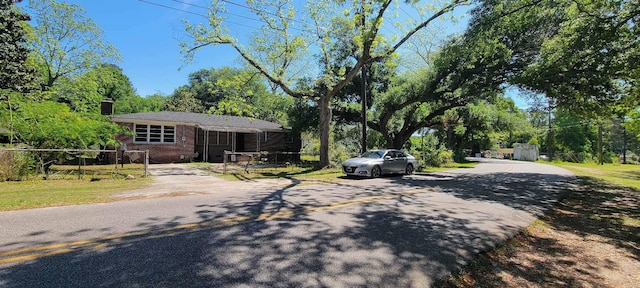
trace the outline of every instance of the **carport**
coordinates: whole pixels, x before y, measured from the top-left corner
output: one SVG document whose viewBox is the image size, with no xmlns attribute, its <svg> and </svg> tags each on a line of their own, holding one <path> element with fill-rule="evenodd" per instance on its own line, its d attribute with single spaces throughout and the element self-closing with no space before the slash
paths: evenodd
<svg viewBox="0 0 640 288">
<path fill-rule="evenodd" d="M 269 133 L 282 132 L 267 129 L 251 128 L 231 127 L 208 125 L 197 125 L 196 136 L 196 152 L 207 157 L 202 159 L 211 162 L 224 162 L 224 150 L 234 153 L 239 152 L 260 152 L 263 142 L 268 139 Z"/>
</svg>

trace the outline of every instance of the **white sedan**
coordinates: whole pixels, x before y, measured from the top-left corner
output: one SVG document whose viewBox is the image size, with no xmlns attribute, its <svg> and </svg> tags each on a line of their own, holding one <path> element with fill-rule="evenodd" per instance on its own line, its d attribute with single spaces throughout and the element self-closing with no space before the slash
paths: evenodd
<svg viewBox="0 0 640 288">
<path fill-rule="evenodd" d="M 402 151 L 393 149 L 387 149 L 385 150 L 370 150 L 358 157 L 346 160 L 343 164 L 343 171 L 346 175 L 353 176 L 361 176 L 375 178 L 380 176 L 383 174 L 402 174 L 411 175 L 418 166 L 417 160 L 412 156 Z"/>
</svg>

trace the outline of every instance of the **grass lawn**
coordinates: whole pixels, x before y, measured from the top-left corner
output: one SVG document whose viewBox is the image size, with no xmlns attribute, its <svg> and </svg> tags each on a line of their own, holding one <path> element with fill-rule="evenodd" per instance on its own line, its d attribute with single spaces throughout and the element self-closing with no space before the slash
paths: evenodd
<svg viewBox="0 0 640 288">
<path fill-rule="evenodd" d="M 585 176 L 599 179 L 610 182 L 610 183 L 634 188 L 640 190 L 640 165 L 607 164 L 599 165 L 592 163 L 571 163 L 561 162 L 559 163 L 550 163 L 553 165 L 561 167 L 571 171 L 578 176 Z"/>
<path fill-rule="evenodd" d="M 142 188 L 151 181 L 147 178 L 142 178 L 144 168 L 139 164 L 127 164 L 116 173 L 113 165 L 84 166 L 82 179 L 78 179 L 77 167 L 71 166 L 52 166 L 52 173 L 47 181 L 33 175 L 22 181 L 16 181 L 0 182 L 0 211 L 14 210 L 80 204 L 106 202 L 112 201 L 109 196 L 123 191 Z M 123 175 L 132 175 L 137 178 L 131 180 L 125 180 Z"/>
<path fill-rule="evenodd" d="M 303 181 L 311 181 L 336 182 L 341 180 L 345 176 L 339 168 L 314 169 L 313 167 L 304 167 L 292 166 L 286 167 L 254 168 L 249 165 L 248 173 L 244 170 L 244 166 L 231 166 L 225 174 L 221 169 L 209 170 L 219 177 L 226 180 L 241 180 L 264 179 L 285 178 Z M 460 168 L 469 168 L 475 166 L 478 162 L 467 162 L 465 163 L 451 163 L 442 167 L 429 167 L 421 168 L 415 173 L 429 173 Z"/>
</svg>

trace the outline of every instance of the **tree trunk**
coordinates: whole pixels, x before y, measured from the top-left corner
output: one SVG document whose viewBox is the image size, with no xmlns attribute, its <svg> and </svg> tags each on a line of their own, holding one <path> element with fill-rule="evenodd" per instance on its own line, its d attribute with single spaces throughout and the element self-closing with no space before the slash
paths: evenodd
<svg viewBox="0 0 640 288">
<path fill-rule="evenodd" d="M 627 151 L 627 133 L 626 129 L 624 125 L 625 118 L 623 117 L 622 116 L 622 121 L 623 139 L 623 145 L 622 149 L 623 159 L 623 164 L 627 164 L 626 149 Z"/>
<path fill-rule="evenodd" d="M 446 133 L 447 137 L 446 146 L 447 149 L 454 150 L 454 148 L 456 141 L 456 137 L 454 128 L 456 128 L 452 125 L 448 125 L 446 129 L 447 129 Z"/>
<path fill-rule="evenodd" d="M 598 151 L 598 163 L 599 165 L 603 165 L 603 145 L 602 140 L 603 142 L 602 135 L 603 131 L 601 130 L 603 129 L 602 124 L 600 121 L 598 124 L 597 136 L 598 138 L 598 143 L 597 147 Z"/>
<path fill-rule="evenodd" d="M 328 95 L 322 94 L 318 103 L 320 111 L 320 128 L 319 126 L 320 134 L 320 160 L 319 164 L 321 168 L 328 167 L 330 163 L 329 159 L 330 131 L 330 126 L 332 115 L 330 104 L 330 98 Z"/>
<path fill-rule="evenodd" d="M 392 149 L 402 149 L 404 145 L 408 142 L 413 134 L 412 133 L 408 133 L 405 131 L 406 132 L 394 133 L 395 134 L 389 136 L 389 139 L 387 143 L 387 148 Z"/>
</svg>

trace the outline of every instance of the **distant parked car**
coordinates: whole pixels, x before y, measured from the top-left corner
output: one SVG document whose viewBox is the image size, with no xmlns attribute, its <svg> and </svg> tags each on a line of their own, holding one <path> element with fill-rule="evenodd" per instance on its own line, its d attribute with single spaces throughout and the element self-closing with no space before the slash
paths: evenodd
<svg viewBox="0 0 640 288">
<path fill-rule="evenodd" d="M 411 175 L 418 166 L 417 160 L 412 156 L 402 151 L 393 149 L 387 149 L 385 150 L 370 150 L 358 157 L 346 160 L 343 164 L 343 172 L 347 175 L 369 177 L 374 178 L 379 177 L 383 174 L 402 174 Z"/>
</svg>

